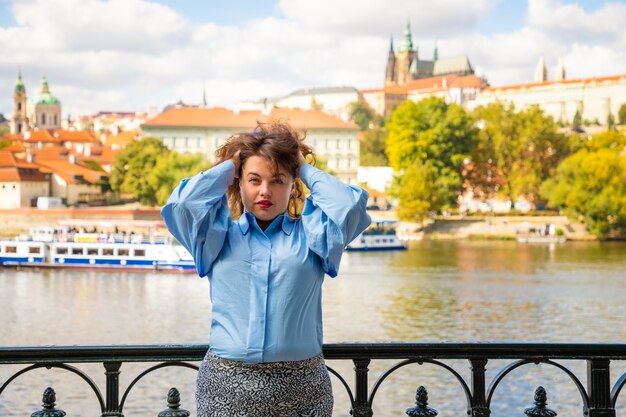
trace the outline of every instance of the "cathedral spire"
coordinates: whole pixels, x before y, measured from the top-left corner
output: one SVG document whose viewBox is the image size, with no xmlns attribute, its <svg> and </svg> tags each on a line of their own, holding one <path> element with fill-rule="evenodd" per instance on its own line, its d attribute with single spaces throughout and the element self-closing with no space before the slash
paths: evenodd
<svg viewBox="0 0 626 417">
<path fill-rule="evenodd" d="M 206 88 L 204 80 L 203 81 L 203 87 L 202 102 L 202 106 L 206 108 L 207 106 L 206 92 Z"/>
<path fill-rule="evenodd" d="M 544 58 L 543 54 L 540 58 L 535 71 L 534 81 L 535 83 L 539 83 L 546 82 L 548 77 L 547 70 L 544 59 Z"/>
<path fill-rule="evenodd" d="M 566 79 L 566 72 L 563 59 L 562 56 L 559 60 L 559 62 L 555 75 L 555 80 L 560 81 L 562 81 Z"/>
<path fill-rule="evenodd" d="M 435 46 L 433 54 L 433 61 L 438 61 L 439 57 L 438 47 L 437 42 L 435 42 Z"/>
<path fill-rule="evenodd" d="M 397 83 L 396 64 L 396 55 L 394 51 L 393 44 L 393 35 L 390 41 L 390 47 L 387 60 L 385 78 L 385 85 L 392 85 Z"/>
<path fill-rule="evenodd" d="M 20 68 L 18 72 L 18 75 L 15 88 L 15 93 L 22 92 L 26 93 L 25 92 L 25 88 L 22 77 L 21 68 Z"/>
<path fill-rule="evenodd" d="M 414 50 L 413 49 L 412 34 L 411 35 L 410 21 L 408 18 L 404 34 L 404 41 L 403 50 L 410 51 Z"/>
</svg>

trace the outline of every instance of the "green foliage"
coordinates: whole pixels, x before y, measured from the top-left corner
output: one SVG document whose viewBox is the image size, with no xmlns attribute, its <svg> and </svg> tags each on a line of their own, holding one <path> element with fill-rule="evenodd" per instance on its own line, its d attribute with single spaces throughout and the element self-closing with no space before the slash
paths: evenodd
<svg viewBox="0 0 626 417">
<path fill-rule="evenodd" d="M 116 158 L 113 164 L 109 180 L 112 189 L 119 192 L 131 194 L 144 204 L 153 206 L 157 204 L 158 200 L 156 194 L 156 190 L 151 184 L 148 179 L 154 169 L 158 159 L 162 156 L 170 152 L 158 138 L 148 137 L 132 143 L 127 146 Z"/>
<path fill-rule="evenodd" d="M 621 105 L 618 111 L 618 121 L 620 125 L 626 125 L 626 103 L 625 103 Z"/>
<path fill-rule="evenodd" d="M 551 176 L 561 159 L 570 154 L 580 141 L 577 136 L 572 140 L 557 131 L 557 127 L 552 118 L 546 116 L 538 106 L 531 106 L 517 113 L 513 106 L 497 102 L 475 109 L 474 116 L 481 126 L 476 145 L 472 152 L 472 159 L 471 183 L 487 196 L 499 194 L 505 196 L 514 202 L 519 196 L 524 196 L 530 201 L 536 202 L 540 199 L 539 190 L 541 183 Z"/>
<path fill-rule="evenodd" d="M 385 151 L 386 149 L 387 131 L 382 127 L 375 127 L 364 132 L 363 132 L 360 144 L 360 166 L 388 166 L 389 162 Z"/>
<path fill-rule="evenodd" d="M 607 126 L 609 130 L 615 130 L 616 126 L 615 121 L 615 119 L 612 113 L 609 113 L 607 117 Z"/>
<path fill-rule="evenodd" d="M 12 141 L 8 140 L 0 140 L 0 149 L 10 146 L 12 143 Z"/>
<path fill-rule="evenodd" d="M 626 137 L 619 133 L 612 131 L 596 134 L 587 145 L 561 162 L 555 176 L 547 181 L 541 188 L 541 192 L 551 206 L 561 208 L 571 217 L 584 219 L 590 231 L 599 237 L 603 237 L 611 233 L 622 234 L 626 231 L 626 155 L 624 151 L 626 144 Z"/>
<path fill-rule="evenodd" d="M 401 173 L 400 188 L 397 194 L 400 200 L 398 214 L 401 219 L 409 219 L 411 210 L 417 210 L 414 216 L 421 217 L 425 211 L 437 210 L 454 205 L 461 190 L 463 163 L 468 158 L 477 133 L 473 121 L 463 108 L 454 104 L 446 104 L 443 100 L 436 98 L 428 98 L 419 102 L 405 101 L 393 113 L 386 127 L 388 132 L 387 145 L 387 153 L 390 164 L 395 170 Z M 430 184 L 419 184 L 426 179 Z"/>
<path fill-rule="evenodd" d="M 167 152 L 159 155 L 153 169 L 147 176 L 147 181 L 151 189 L 155 190 L 155 196 L 156 204 L 160 205 L 164 205 L 172 192 L 182 179 L 190 177 L 200 172 L 209 168 L 209 164 L 201 154 L 180 154 L 176 152 Z"/>
<path fill-rule="evenodd" d="M 359 126 L 362 132 L 371 128 L 383 126 L 383 118 L 375 112 L 375 110 L 366 102 L 361 100 L 353 102 L 348 105 L 348 111 L 350 120 Z"/>
</svg>

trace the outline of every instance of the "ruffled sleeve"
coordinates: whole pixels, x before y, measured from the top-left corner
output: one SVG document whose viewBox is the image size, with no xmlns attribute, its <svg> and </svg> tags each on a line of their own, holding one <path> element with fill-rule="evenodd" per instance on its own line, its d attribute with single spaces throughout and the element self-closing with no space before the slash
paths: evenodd
<svg viewBox="0 0 626 417">
<path fill-rule="evenodd" d="M 183 180 L 173 192 L 162 209 L 161 214 L 169 231 L 193 256 L 198 274 L 201 278 L 207 275 L 223 246 L 225 241 L 227 232 L 232 222 L 226 195 L 227 188 L 233 183 L 235 172 L 234 164 L 230 161 L 226 161 L 206 171 L 201 172 L 193 177 Z"/>
<path fill-rule="evenodd" d="M 360 234 L 371 222 L 370 216 L 365 212 L 369 194 L 361 188 L 343 183 L 331 175 L 308 164 L 303 164 L 300 170 L 300 177 L 311 192 L 305 203 L 302 215 L 302 223 L 306 236 L 306 240 L 310 250 L 320 257 L 325 272 L 332 277 L 336 277 L 345 246 Z"/>
</svg>

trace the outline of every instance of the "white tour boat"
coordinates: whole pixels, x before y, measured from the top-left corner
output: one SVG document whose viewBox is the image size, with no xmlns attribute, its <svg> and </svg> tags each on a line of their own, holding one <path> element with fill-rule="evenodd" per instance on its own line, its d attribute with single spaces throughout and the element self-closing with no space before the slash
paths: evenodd
<svg viewBox="0 0 626 417">
<path fill-rule="evenodd" d="M 398 238 L 394 225 L 398 220 L 376 220 L 362 233 L 353 240 L 345 249 L 349 251 L 368 251 L 391 250 L 403 250 L 407 249 L 407 243 Z"/>
<path fill-rule="evenodd" d="M 67 228 L 40 227 L 31 229 L 29 236 L 20 236 L 13 240 L 0 240 L 0 266 L 24 267 L 83 268 L 103 270 L 162 270 L 184 272 L 194 272 L 195 268 L 192 256 L 184 247 L 164 237 L 156 237 L 144 238 L 142 234 L 69 233 Z"/>
</svg>

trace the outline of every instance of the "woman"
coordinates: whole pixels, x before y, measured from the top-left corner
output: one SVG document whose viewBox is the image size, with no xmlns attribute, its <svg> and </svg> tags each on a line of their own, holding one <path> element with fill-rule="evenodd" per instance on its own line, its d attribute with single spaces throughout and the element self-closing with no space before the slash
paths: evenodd
<svg viewBox="0 0 626 417">
<path fill-rule="evenodd" d="M 209 278 L 212 309 L 210 348 L 200 368 L 197 384 L 198 417 L 260 416 L 331 416 L 333 401 L 330 380 L 322 358 L 321 286 L 324 274 L 336 277 L 344 247 L 371 223 L 365 211 L 368 194 L 358 187 L 347 185 L 308 164 L 305 157 L 313 154 L 313 150 L 303 142 L 304 138 L 285 123 L 271 122 L 267 124 L 259 123 L 253 132 L 235 135 L 216 151 L 218 163 L 212 168 L 180 183 L 161 212 L 169 231 L 193 254 L 198 274 Z M 303 182 L 312 193 L 304 202 Z"/>
</svg>

